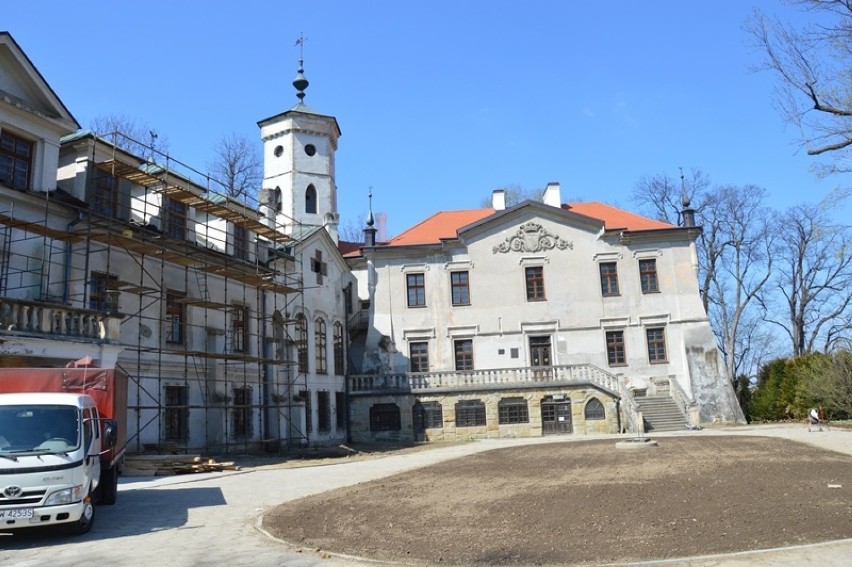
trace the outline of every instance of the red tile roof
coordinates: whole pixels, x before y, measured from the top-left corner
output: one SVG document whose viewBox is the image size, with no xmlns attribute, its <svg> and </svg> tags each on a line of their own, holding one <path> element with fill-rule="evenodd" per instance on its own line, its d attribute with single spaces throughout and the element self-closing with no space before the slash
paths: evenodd
<svg viewBox="0 0 852 567">
<path fill-rule="evenodd" d="M 388 241 L 387 245 L 398 246 L 439 243 L 441 239 L 453 238 L 457 236 L 458 229 L 483 219 L 495 213 L 494 208 L 485 208 L 483 209 L 476 209 L 438 212 L 425 220 Z"/>
<path fill-rule="evenodd" d="M 434 244 L 438 243 L 443 239 L 456 238 L 459 229 L 486 218 L 497 211 L 491 208 L 451 211 L 440 211 L 388 241 L 385 245 L 396 246 Z M 563 205 L 563 209 L 592 218 L 603 221 L 606 230 L 621 230 L 638 231 L 676 228 L 675 226 L 665 222 L 649 219 L 606 204 L 593 202 L 583 202 Z"/>
<path fill-rule="evenodd" d="M 593 202 L 582 202 L 578 203 L 562 205 L 564 209 L 586 216 L 604 221 L 606 230 L 620 230 L 637 231 L 667 229 L 676 228 L 675 226 L 666 222 L 654 220 L 631 213 L 603 203 Z"/>
</svg>

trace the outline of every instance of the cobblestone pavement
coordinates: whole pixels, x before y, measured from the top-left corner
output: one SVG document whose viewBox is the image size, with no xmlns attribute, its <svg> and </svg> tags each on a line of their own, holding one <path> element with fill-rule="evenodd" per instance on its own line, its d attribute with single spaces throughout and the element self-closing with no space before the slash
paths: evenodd
<svg viewBox="0 0 852 567">
<path fill-rule="evenodd" d="M 154 561 L 177 566 L 236 565 L 306 567 L 348 567 L 376 565 L 370 561 L 319 554 L 311 550 L 300 550 L 269 538 L 258 525 L 264 510 L 282 502 L 340 487 L 359 483 L 482 451 L 524 444 L 589 440 L 592 436 L 566 436 L 528 439 L 487 440 L 441 447 L 417 452 L 335 464 L 294 468 L 260 468 L 220 473 L 205 473 L 189 476 L 121 479 L 119 498 L 117 505 L 98 508 L 95 526 L 90 534 L 73 538 L 26 531 L 21 535 L 0 535 L 0 564 L 20 566 L 134 566 L 149 565 Z M 739 566 L 819 564 L 823 567 L 847 566 L 852 556 L 851 540 L 775 550 L 647 563 L 642 565 Z M 852 431 L 838 430 L 811 432 L 802 424 L 733 427 L 653 435 L 765 435 L 805 442 L 826 449 L 852 454 Z"/>
</svg>

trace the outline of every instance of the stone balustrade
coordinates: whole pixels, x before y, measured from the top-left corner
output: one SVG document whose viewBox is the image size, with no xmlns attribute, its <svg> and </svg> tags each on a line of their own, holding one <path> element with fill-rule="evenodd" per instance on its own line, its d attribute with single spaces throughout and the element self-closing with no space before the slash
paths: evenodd
<svg viewBox="0 0 852 567">
<path fill-rule="evenodd" d="M 33 334 L 102 340 L 119 340 L 121 315 L 48 303 L 31 301 L 4 297 L 0 299 L 0 332 L 15 332 Z"/>
<path fill-rule="evenodd" d="M 622 390 L 617 377 L 593 365 L 582 364 L 560 366 L 495 369 L 466 371 L 441 371 L 425 373 L 400 373 L 353 375 L 349 376 L 349 392 L 354 393 L 389 393 L 393 392 L 432 393 L 443 390 L 504 388 L 511 386 L 588 384 L 596 386 L 618 397 L 622 397 Z"/>
</svg>

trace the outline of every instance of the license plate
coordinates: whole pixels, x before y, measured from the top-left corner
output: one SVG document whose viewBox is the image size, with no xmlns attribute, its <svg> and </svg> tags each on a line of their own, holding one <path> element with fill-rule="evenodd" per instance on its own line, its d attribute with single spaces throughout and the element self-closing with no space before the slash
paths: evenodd
<svg viewBox="0 0 852 567">
<path fill-rule="evenodd" d="M 0 510 L 0 519 L 11 519 L 28 518 L 32 518 L 34 514 L 34 508 L 19 508 L 17 509 Z"/>
</svg>

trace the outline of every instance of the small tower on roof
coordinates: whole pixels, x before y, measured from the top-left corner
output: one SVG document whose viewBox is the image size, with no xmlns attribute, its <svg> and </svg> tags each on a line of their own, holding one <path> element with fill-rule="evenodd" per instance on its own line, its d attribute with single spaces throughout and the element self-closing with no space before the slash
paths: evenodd
<svg viewBox="0 0 852 567">
<path fill-rule="evenodd" d="M 366 222 L 366 226 L 364 229 L 364 247 L 374 247 L 376 244 L 376 236 L 377 230 L 374 226 L 374 219 L 372 209 L 372 188 L 371 186 L 368 196 L 369 201 L 368 210 L 368 214 Z"/>
<path fill-rule="evenodd" d="M 335 179 L 335 153 L 341 132 L 335 117 L 318 113 L 304 103 L 306 89 L 310 84 L 304 74 L 303 46 L 306 39 L 302 36 L 295 43 L 301 48 L 297 77 L 292 82 L 298 101 L 290 109 L 258 122 L 263 143 L 264 176 L 260 199 L 260 210 L 270 221 L 298 239 L 318 227 L 324 227 L 336 243 L 338 239 L 339 216 L 337 206 L 337 189 Z"/>
</svg>

